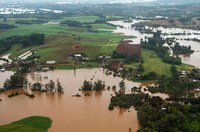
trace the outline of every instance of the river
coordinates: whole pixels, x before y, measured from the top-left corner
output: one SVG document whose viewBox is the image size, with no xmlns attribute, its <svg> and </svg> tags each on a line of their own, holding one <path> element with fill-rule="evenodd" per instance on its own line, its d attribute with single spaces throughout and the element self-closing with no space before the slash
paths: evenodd
<svg viewBox="0 0 200 132">
<path fill-rule="evenodd" d="M 164 33 L 170 34 L 173 33 L 186 33 L 186 35 L 171 35 L 163 36 L 163 38 L 169 37 L 173 37 L 179 40 L 176 41 L 180 43 L 180 45 L 184 45 L 189 46 L 189 44 L 194 51 L 195 51 L 192 55 L 188 56 L 182 56 L 182 62 L 188 64 L 193 65 L 198 68 L 200 68 L 200 63 L 199 59 L 200 55 L 200 42 L 196 42 L 184 40 L 184 39 L 191 38 L 199 38 L 200 36 L 200 35 L 196 35 L 193 33 L 195 33 L 199 34 L 200 32 L 199 30 L 182 29 L 178 28 L 164 28 L 160 27 L 158 28 L 154 28 L 154 31 L 159 30 L 161 30 L 163 34 Z M 134 43 L 139 44 L 141 39 L 144 39 L 146 35 L 148 37 L 153 35 L 149 34 L 143 34 L 136 30 L 131 28 L 131 25 L 137 23 L 141 22 L 143 20 L 134 20 L 130 23 L 122 21 L 124 20 L 121 20 L 117 21 L 111 21 L 107 22 L 115 25 L 117 25 L 117 29 L 112 32 L 115 33 L 121 33 L 127 36 L 135 36 L 138 38 L 132 39 L 131 39 Z M 191 35 L 188 35 L 188 33 L 191 33 Z M 123 26 L 123 28 L 121 27 L 119 26 Z"/>
<path fill-rule="evenodd" d="M 0 124 L 6 124 L 29 116 L 36 115 L 46 116 L 51 118 L 53 122 L 52 127 L 48 130 L 51 132 L 110 132 L 127 132 L 130 127 L 135 132 L 139 127 L 137 117 L 137 113 L 134 108 L 130 108 L 130 112 L 120 109 L 116 109 L 112 111 L 109 111 L 108 108 L 110 102 L 111 94 L 115 93 L 111 90 L 106 90 L 99 92 L 92 92 L 92 96 L 82 96 L 85 94 L 78 90 L 83 83 L 84 80 L 94 78 L 94 80 L 100 79 L 105 81 L 106 86 L 111 86 L 116 85 L 118 90 L 118 84 L 122 79 L 117 77 L 115 78 L 112 76 L 107 76 L 103 73 L 102 69 L 79 69 L 75 74 L 73 70 L 62 70 L 28 74 L 27 78 L 31 82 L 36 82 L 38 81 L 44 83 L 48 82 L 50 79 L 55 80 L 59 79 L 64 89 L 64 94 L 57 94 L 35 92 L 36 97 L 33 99 L 26 97 L 28 96 L 21 95 L 11 98 L 7 97 L 11 90 L 4 93 L 0 93 L 0 99 L 3 99 L 0 103 Z M 141 84 L 125 80 L 127 90 L 127 94 L 133 86 L 138 86 Z M 1 86 L 5 80 L 3 76 L 9 77 L 12 72 L 5 72 L 0 74 L 0 79 Z M 71 96 L 78 93 L 82 95 L 80 98 Z M 43 78 L 48 75 L 48 80 Z M 12 92 L 16 91 L 21 91 L 19 90 L 12 91 Z"/>
</svg>

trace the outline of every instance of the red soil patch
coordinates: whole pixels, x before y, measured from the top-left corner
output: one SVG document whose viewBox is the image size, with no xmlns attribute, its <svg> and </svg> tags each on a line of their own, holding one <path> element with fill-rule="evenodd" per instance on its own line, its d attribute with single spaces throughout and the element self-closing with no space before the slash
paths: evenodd
<svg viewBox="0 0 200 132">
<path fill-rule="evenodd" d="M 0 30 L 0 33 L 8 31 L 9 30 Z"/>
</svg>

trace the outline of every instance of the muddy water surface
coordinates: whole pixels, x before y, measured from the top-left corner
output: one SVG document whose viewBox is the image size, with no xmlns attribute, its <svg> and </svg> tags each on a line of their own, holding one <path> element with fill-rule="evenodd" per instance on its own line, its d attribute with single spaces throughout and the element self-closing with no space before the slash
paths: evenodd
<svg viewBox="0 0 200 132">
<path fill-rule="evenodd" d="M 130 112 L 118 109 L 116 109 L 113 111 L 109 111 L 108 108 L 111 96 L 111 94 L 115 93 L 111 90 L 109 91 L 107 90 L 99 92 L 92 92 L 90 97 L 85 97 L 84 95 L 85 94 L 78 90 L 81 86 L 84 80 L 93 78 L 93 81 L 99 79 L 104 80 L 107 86 L 111 86 L 116 85 L 118 90 L 118 84 L 121 80 L 121 78 L 114 78 L 111 76 L 106 76 L 101 69 L 80 69 L 75 74 L 73 70 L 65 71 L 53 71 L 42 73 L 33 73 L 28 75 L 28 80 L 32 82 L 39 81 L 43 83 L 47 82 L 51 79 L 55 80 L 55 82 L 58 78 L 64 88 L 65 94 L 36 93 L 35 94 L 36 96 L 33 100 L 23 95 L 11 98 L 6 97 L 11 92 L 1 93 L 0 97 L 2 100 L 0 103 L 0 124 L 6 124 L 11 122 L 28 116 L 37 115 L 46 116 L 50 117 L 53 121 L 52 126 L 49 131 L 52 132 L 127 132 L 130 127 L 134 132 L 139 128 L 136 111 L 134 109 L 130 109 Z M 125 81 L 128 93 L 130 90 L 133 86 L 139 86 L 139 84 L 128 81 Z M 82 95 L 80 98 L 71 96 L 77 93 Z M 1 78 L 0 83 L 5 80 L 2 79 L 2 74 L 0 74 Z M 48 80 L 43 78 L 48 75 Z"/>
</svg>

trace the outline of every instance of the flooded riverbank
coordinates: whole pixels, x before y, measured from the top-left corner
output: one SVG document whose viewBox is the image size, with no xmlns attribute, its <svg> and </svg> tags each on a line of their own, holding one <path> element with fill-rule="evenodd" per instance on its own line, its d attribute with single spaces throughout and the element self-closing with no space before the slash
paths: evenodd
<svg viewBox="0 0 200 132">
<path fill-rule="evenodd" d="M 176 38 L 180 45 L 191 46 L 191 50 L 192 48 L 195 52 L 192 55 L 188 56 L 182 56 L 183 63 L 193 65 L 198 68 L 200 68 L 200 63 L 199 59 L 200 53 L 200 42 L 197 42 L 185 40 L 183 39 L 191 38 L 189 39 L 195 38 L 199 38 L 199 35 L 200 31 L 198 30 L 185 29 L 175 28 L 166 28 L 161 27 L 157 28 L 154 28 L 153 31 L 160 30 L 165 34 L 171 34 L 169 35 L 163 35 L 163 38 L 172 37 Z M 112 32 L 115 33 L 121 33 L 127 36 L 134 36 L 138 38 L 132 39 L 131 39 L 134 43 L 139 44 L 141 39 L 144 39 L 146 35 L 148 37 L 153 36 L 150 34 L 141 33 L 130 26 L 133 24 L 135 24 L 141 22 L 141 20 L 134 20 L 130 23 L 125 22 L 122 20 L 118 20 L 120 21 L 110 21 L 109 23 L 113 24 L 117 26 L 117 29 Z M 173 33 L 182 33 L 186 35 L 170 35 Z"/>
<path fill-rule="evenodd" d="M 132 108 L 130 112 L 118 109 L 116 109 L 113 111 L 109 111 L 108 108 L 110 102 L 111 94 L 115 94 L 112 90 L 108 91 L 108 90 L 96 92 L 92 92 L 91 96 L 86 96 L 79 90 L 82 84 L 85 79 L 89 80 L 93 77 L 93 81 L 100 79 L 105 81 L 106 86 L 111 86 L 116 85 L 119 90 L 118 83 L 123 79 L 119 78 L 115 78 L 112 76 L 106 76 L 101 69 L 81 69 L 76 71 L 76 74 L 73 70 L 65 71 L 52 71 L 41 73 L 32 73 L 27 76 L 29 81 L 34 82 L 38 81 L 44 83 L 45 83 L 52 79 L 56 81 L 58 78 L 65 91 L 65 94 L 41 93 L 35 92 L 36 97 L 33 99 L 28 98 L 27 96 L 21 95 L 11 98 L 7 97 L 10 92 L 0 93 L 0 97 L 2 100 L 0 104 L 1 109 L 0 110 L 1 116 L 0 124 L 6 124 L 11 122 L 28 116 L 37 115 L 46 116 L 50 117 L 53 121 L 52 126 L 49 131 L 52 132 L 58 131 L 61 132 L 78 132 L 82 131 L 87 132 L 124 132 L 128 132 L 129 127 L 135 132 L 139 127 L 137 116 L 137 112 Z M 138 86 L 141 84 L 132 82 L 126 80 L 125 82 L 128 93 L 133 86 Z M 71 96 L 77 93 L 83 95 L 80 98 Z M 48 79 L 44 78 L 44 77 L 48 76 Z"/>
</svg>

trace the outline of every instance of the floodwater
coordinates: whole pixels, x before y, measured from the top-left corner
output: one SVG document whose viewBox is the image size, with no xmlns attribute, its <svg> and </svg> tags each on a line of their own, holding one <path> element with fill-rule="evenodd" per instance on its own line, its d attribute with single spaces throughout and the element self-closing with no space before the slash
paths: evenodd
<svg viewBox="0 0 200 132">
<path fill-rule="evenodd" d="M 11 71 L 7 71 L 5 72 L 0 72 L 0 88 L 2 88 L 4 83 L 6 80 L 7 79 L 9 79 L 11 75 L 15 74 Z M 1 99 L 1 95 L 0 97 Z M 1 118 L 0 117 L 0 119 L 1 119 Z"/>
<path fill-rule="evenodd" d="M 189 44 L 194 51 L 195 51 L 192 55 L 188 56 L 182 56 L 182 59 L 184 63 L 188 64 L 193 65 L 198 68 L 200 68 L 200 48 L 200 42 L 196 42 L 184 40 L 184 39 L 191 38 L 195 38 L 199 39 L 200 37 L 200 35 L 195 35 L 195 33 L 198 34 L 200 33 L 200 31 L 198 30 L 183 29 L 177 28 L 166 28 L 158 27 L 160 28 L 155 28 L 153 29 L 154 31 L 159 30 L 161 30 L 163 34 L 164 33 L 170 34 L 173 33 L 185 33 L 186 35 L 171 35 L 163 36 L 163 38 L 172 37 L 173 37 L 179 40 L 176 41 L 180 43 L 180 45 L 182 45 L 189 46 Z M 115 33 L 121 33 L 125 35 L 126 36 L 135 36 L 138 38 L 132 39 L 134 43 L 139 44 L 141 39 L 145 39 L 145 35 L 146 36 L 148 37 L 153 35 L 149 34 L 143 34 L 136 30 L 131 28 L 131 25 L 137 23 L 141 22 L 141 20 L 134 20 L 130 23 L 125 22 L 122 20 L 118 20 L 120 21 L 109 21 L 109 23 L 113 24 L 118 26 L 116 30 L 112 31 Z M 123 26 L 123 28 L 121 27 L 119 26 Z M 191 34 L 192 35 L 187 35 L 189 34 Z"/>
<path fill-rule="evenodd" d="M 0 124 L 6 124 L 29 116 L 36 115 L 46 116 L 51 118 L 53 122 L 52 127 L 48 130 L 51 132 L 128 132 L 129 128 L 133 128 L 131 129 L 136 132 L 139 126 L 137 118 L 137 113 L 134 108 L 131 108 L 130 111 L 125 111 L 121 109 L 116 109 L 112 111 L 109 111 L 108 108 L 111 96 L 111 94 L 115 94 L 111 89 L 110 91 L 106 90 L 97 92 L 90 92 L 91 96 L 84 96 L 83 92 L 79 90 L 85 79 L 89 80 L 93 77 L 93 81 L 99 79 L 105 81 L 106 86 L 111 86 L 116 85 L 119 90 L 118 84 L 122 79 L 117 77 L 115 78 L 112 76 L 107 76 L 104 74 L 102 69 L 80 69 L 75 72 L 72 70 L 64 70 L 52 71 L 40 73 L 32 73 L 27 75 L 28 80 L 33 83 L 34 82 L 40 82 L 45 83 L 52 79 L 52 80 L 56 81 L 58 78 L 64 89 L 64 94 L 52 93 L 45 93 L 35 92 L 36 97 L 32 99 L 24 95 L 20 95 L 15 97 L 9 98 L 6 96 L 12 91 L 8 91 L 4 93 L 0 93 L 0 99 L 3 99 L 0 103 Z M 128 94 L 133 86 L 138 86 L 141 84 L 125 80 L 126 90 Z M 3 73 L 0 73 L 1 78 L 0 83 L 6 81 L 3 78 L 7 72 Z M 83 97 L 71 97 L 78 93 Z M 49 79 L 43 79 L 46 75 Z M 11 92 L 17 91 L 21 92 L 19 90 L 15 90 Z M 12 74 L 8 74 L 7 77 L 8 77 Z"/>
</svg>

